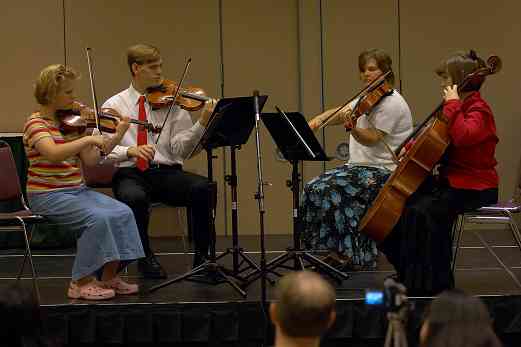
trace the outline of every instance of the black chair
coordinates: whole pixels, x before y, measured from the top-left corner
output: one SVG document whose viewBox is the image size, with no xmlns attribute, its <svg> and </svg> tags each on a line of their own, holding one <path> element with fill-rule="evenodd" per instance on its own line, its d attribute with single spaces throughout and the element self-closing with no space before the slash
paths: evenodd
<svg viewBox="0 0 521 347">
<path fill-rule="evenodd" d="M 40 295 L 37 280 L 38 280 L 33 261 L 30 245 L 35 225 L 45 221 L 44 217 L 33 213 L 28 207 L 23 196 L 15 162 L 11 149 L 5 141 L 0 140 L 0 176 L 1 187 L 0 190 L 0 227 L 9 230 L 15 228 L 24 232 L 25 246 L 25 252 L 23 262 L 17 277 L 17 281 L 22 277 L 26 261 L 28 258 L 31 268 L 33 285 L 38 303 L 40 302 Z"/>
</svg>

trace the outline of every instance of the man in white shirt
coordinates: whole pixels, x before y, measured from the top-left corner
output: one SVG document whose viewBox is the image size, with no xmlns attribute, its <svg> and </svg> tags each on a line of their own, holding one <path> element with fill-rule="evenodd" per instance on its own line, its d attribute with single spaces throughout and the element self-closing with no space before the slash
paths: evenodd
<svg viewBox="0 0 521 347">
<path fill-rule="evenodd" d="M 175 105 L 167 118 L 169 106 L 154 110 L 146 99 L 147 88 L 162 84 L 162 61 L 159 50 L 155 47 L 143 44 L 138 44 L 127 48 L 127 59 L 132 78 L 129 88 L 110 98 L 103 104 L 103 108 L 111 108 L 134 119 L 145 120 L 155 126 L 162 126 L 166 117 L 167 121 L 159 134 L 147 131 L 143 127 L 131 125 L 121 141 L 107 157 L 116 161 L 119 168 L 113 178 L 113 191 L 116 198 L 130 206 L 135 216 L 146 257 L 138 261 L 138 268 L 145 278 L 166 278 L 166 273 L 157 260 L 149 244 L 148 230 L 150 203 L 158 201 L 174 206 L 188 206 L 192 216 L 192 227 L 195 246 L 194 266 L 202 263 L 207 259 L 209 242 L 208 228 L 209 224 L 209 210 L 215 199 L 215 190 L 205 177 L 184 171 L 182 167 L 184 161 L 201 138 L 215 104 L 214 100 L 207 101 L 198 120 L 194 125 L 189 113 Z"/>
</svg>

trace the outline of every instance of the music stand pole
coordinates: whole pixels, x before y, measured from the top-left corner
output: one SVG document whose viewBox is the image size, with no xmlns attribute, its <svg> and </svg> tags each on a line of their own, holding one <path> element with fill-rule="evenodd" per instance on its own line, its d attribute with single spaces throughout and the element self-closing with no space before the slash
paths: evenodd
<svg viewBox="0 0 521 347">
<path fill-rule="evenodd" d="M 214 196 L 212 193 L 212 189 L 210 188 L 208 192 L 209 196 L 210 206 L 211 206 L 208 212 L 209 230 L 209 240 L 210 256 L 209 263 L 215 263 L 216 257 L 216 240 L 215 217 L 215 209 Z M 209 147 L 205 148 L 207 155 L 207 173 L 208 181 L 211 187 L 215 182 L 213 180 L 213 161 L 214 157 L 212 153 L 212 149 Z"/>
<path fill-rule="evenodd" d="M 255 194 L 255 198 L 258 202 L 260 234 L 260 269 L 256 272 L 260 274 L 261 282 L 261 306 L 262 310 L 265 314 L 263 334 L 265 340 L 266 338 L 268 325 L 267 302 L 266 284 L 267 278 L 266 266 L 267 264 L 266 259 L 265 240 L 264 217 L 265 213 L 264 200 L 264 187 L 265 183 L 263 177 L 263 170 L 261 149 L 260 130 L 259 124 L 260 122 L 260 112 L 258 100 L 259 93 L 256 89 L 253 93 L 255 120 L 255 141 L 256 147 L 257 181 L 257 193 Z"/>
<path fill-rule="evenodd" d="M 290 189 L 292 193 L 293 206 L 293 246 L 295 250 L 300 250 L 301 241 L 300 240 L 300 225 L 299 202 L 299 195 L 300 175 L 298 171 L 298 160 L 291 160 L 292 170 L 291 182 L 287 182 L 290 184 Z M 301 257 L 295 257 L 294 268 L 296 272 L 299 268 L 303 269 L 304 267 Z"/>
<path fill-rule="evenodd" d="M 231 191 L 231 202 L 232 210 L 231 208 L 232 226 L 232 248 L 229 248 L 215 259 L 218 260 L 230 254 L 232 255 L 232 261 L 233 267 L 232 269 L 234 277 L 244 280 L 239 274 L 250 269 L 260 270 L 259 266 L 244 252 L 243 248 L 239 247 L 238 236 L 238 201 L 237 187 L 238 183 L 237 174 L 236 149 L 240 149 L 240 146 L 236 145 L 230 145 L 231 161 L 231 171 L 230 175 L 225 176 L 225 181 L 230 185 Z M 246 267 L 240 268 L 244 263 L 248 263 Z"/>
<path fill-rule="evenodd" d="M 236 146 L 230 146 L 231 170 L 231 174 L 229 177 L 229 182 L 231 190 L 232 202 L 232 208 L 231 212 L 232 216 L 232 241 L 233 253 L 232 257 L 233 261 L 233 268 L 234 274 L 238 275 L 239 265 L 239 258 L 238 253 L 243 249 L 238 249 L 238 216 L 237 193 L 237 185 L 236 162 Z"/>
</svg>

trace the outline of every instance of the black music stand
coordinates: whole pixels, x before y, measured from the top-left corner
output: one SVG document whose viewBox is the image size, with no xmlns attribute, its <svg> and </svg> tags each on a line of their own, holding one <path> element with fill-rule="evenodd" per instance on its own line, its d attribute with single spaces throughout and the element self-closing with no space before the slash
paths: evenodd
<svg viewBox="0 0 521 347">
<path fill-rule="evenodd" d="M 231 213 L 232 221 L 232 247 L 228 249 L 216 258 L 216 261 L 228 255 L 232 255 L 232 266 L 231 275 L 239 280 L 244 281 L 240 274 L 250 269 L 260 270 L 260 268 L 244 251 L 238 244 L 238 214 L 237 191 L 237 177 L 236 150 L 240 149 L 248 140 L 255 125 L 255 118 L 253 114 L 253 97 L 237 97 L 222 100 L 223 105 L 226 109 L 225 115 L 222 120 L 216 127 L 211 138 L 208 143 L 210 147 L 215 148 L 226 146 L 230 146 L 231 162 L 231 174 L 225 176 L 225 180 L 229 185 L 231 189 L 232 205 Z M 267 99 L 267 96 L 259 96 L 259 108 L 262 109 Z"/>
<path fill-rule="evenodd" d="M 253 105 L 253 97 L 221 98 L 216 106 L 203 135 L 188 157 L 192 157 L 203 149 L 207 152 L 208 176 L 211 188 L 209 192 L 212 201 L 216 201 L 216 184 L 213 180 L 212 153 L 213 149 L 224 146 L 239 146 L 246 143 L 254 126 Z M 239 270 L 238 259 L 239 255 L 249 264 L 248 268 L 260 269 L 239 247 L 236 226 L 232 231 L 233 246 L 232 250 L 229 249 L 218 257 L 216 257 L 215 207 L 214 202 L 209 211 L 209 218 L 210 256 L 209 260 L 186 273 L 173 279 L 164 282 L 150 288 L 149 293 L 182 280 L 189 280 L 213 284 L 228 283 L 245 298 L 246 294 L 235 282 L 233 278 L 243 281 L 238 274 Z M 234 257 L 234 270 L 230 270 L 217 263 L 217 260 L 231 253 Z M 260 96 L 259 101 L 261 109 L 266 101 L 267 96 Z M 233 172 L 234 184 L 237 180 L 235 171 Z M 235 162 L 232 167 L 235 168 Z"/>
<path fill-rule="evenodd" d="M 329 160 L 303 115 L 297 112 L 285 113 L 276 106 L 278 113 L 263 113 L 260 117 L 286 160 L 290 162 L 292 166 L 291 180 L 287 184 L 292 192 L 293 200 L 293 247 L 288 248 L 286 252 L 272 260 L 266 266 L 266 272 L 281 276 L 275 269 L 280 267 L 292 270 L 303 270 L 305 266 L 304 260 L 319 271 L 328 275 L 337 281 L 349 278 L 347 274 L 336 269 L 315 256 L 301 249 L 300 232 L 300 210 L 299 193 L 300 175 L 298 171 L 298 161 L 325 161 Z M 251 272 L 247 277 L 247 285 L 266 274 Z M 285 265 L 288 261 L 295 261 L 292 267 Z"/>
</svg>

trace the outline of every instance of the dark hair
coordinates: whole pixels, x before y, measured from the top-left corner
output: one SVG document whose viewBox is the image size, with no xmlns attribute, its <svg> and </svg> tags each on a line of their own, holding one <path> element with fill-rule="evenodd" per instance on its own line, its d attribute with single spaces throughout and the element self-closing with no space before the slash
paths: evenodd
<svg viewBox="0 0 521 347">
<path fill-rule="evenodd" d="M 16 284 L 0 290 L 0 314 L 4 319 L 3 327 L 0 330 L 0 339 L 3 345 L 12 346 L 52 346 L 51 340 L 46 339 L 43 333 L 41 311 L 32 290 L 26 289 Z"/>
<path fill-rule="evenodd" d="M 490 317 L 487 309 L 483 302 L 478 298 L 470 296 L 459 290 L 452 290 L 444 292 L 432 302 L 428 311 L 427 311 L 425 324 L 427 324 L 428 330 L 426 338 L 422 342 L 422 347 L 500 347 L 501 343 L 495 334 L 493 330 Z"/>
<path fill-rule="evenodd" d="M 444 78 L 447 74 L 451 77 L 453 84 L 461 85 L 467 76 L 478 69 L 486 66 L 485 62 L 480 58 L 479 58 L 474 50 L 471 50 L 467 53 L 462 51 L 455 53 L 440 63 L 440 64 L 435 70 L 436 74 Z M 467 82 L 464 91 L 478 91 L 485 80 L 483 76 L 476 76 Z"/>
<path fill-rule="evenodd" d="M 314 272 L 308 271 L 301 271 L 286 275 L 278 282 L 276 291 L 278 300 L 276 305 L 278 322 L 284 334 L 291 337 L 317 337 L 322 335 L 327 329 L 330 323 L 332 313 L 335 309 L 335 292 L 331 285 Z"/>
<path fill-rule="evenodd" d="M 359 55 L 358 59 L 358 63 L 359 71 L 362 72 L 365 68 L 365 66 L 370 59 L 374 59 L 379 69 L 384 73 L 391 71 L 391 72 L 386 78 L 387 82 L 392 85 L 394 85 L 395 79 L 394 73 L 392 70 L 392 60 L 390 56 L 384 51 L 380 49 L 371 49 L 364 51 Z"/>
</svg>

